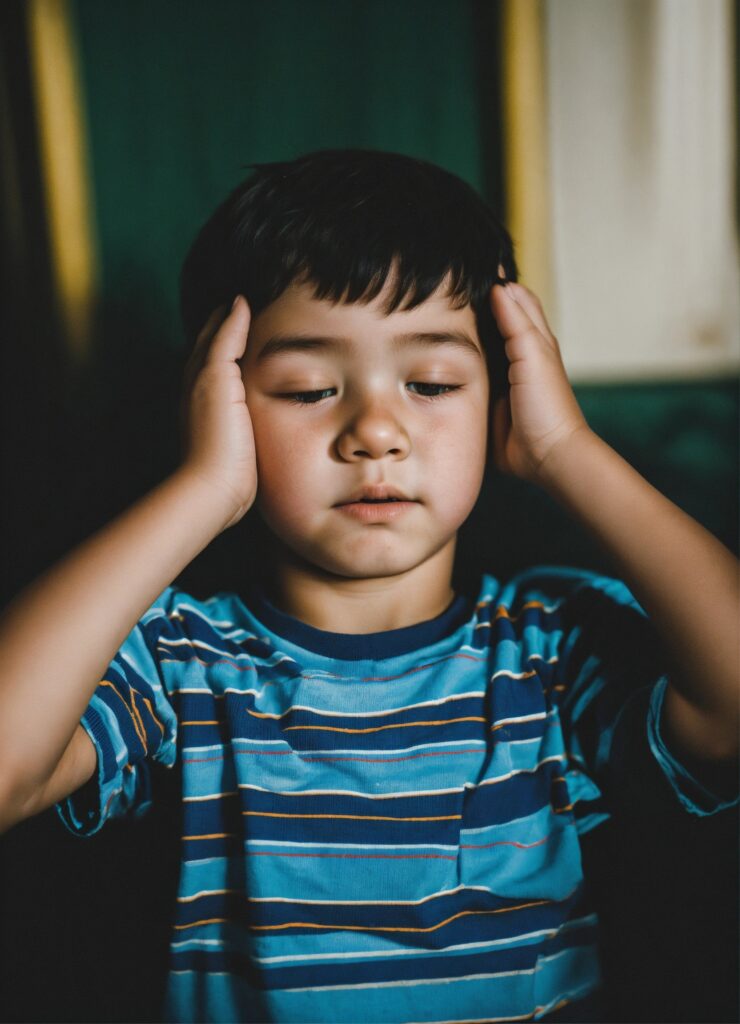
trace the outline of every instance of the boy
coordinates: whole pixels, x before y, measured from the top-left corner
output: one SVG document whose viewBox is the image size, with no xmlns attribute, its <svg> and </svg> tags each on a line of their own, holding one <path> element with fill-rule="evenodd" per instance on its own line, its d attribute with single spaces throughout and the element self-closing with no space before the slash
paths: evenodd
<svg viewBox="0 0 740 1024">
<path fill-rule="evenodd" d="M 610 797 L 630 775 L 628 732 L 643 730 L 676 800 L 691 815 L 708 815 L 737 801 L 728 784 L 737 754 L 737 561 L 725 547 L 652 487 L 588 428 L 570 387 L 557 346 L 536 296 L 518 283 L 510 238 L 471 189 L 439 168 L 394 153 L 323 151 L 259 170 L 218 209 L 196 240 L 182 273 L 182 315 L 191 340 L 202 323 L 187 370 L 183 462 L 170 477 L 27 589 L 6 612 L 0 635 L 1 822 L 4 829 L 54 804 L 64 824 L 78 835 L 93 835 L 112 816 L 144 813 L 150 805 L 150 763 L 182 764 L 183 833 L 165 1018 L 180 1021 L 401 1021 L 597 1020 L 600 1012 L 597 925 L 582 875 L 579 837 L 608 816 Z M 452 585 L 456 536 L 478 498 L 488 455 L 500 469 L 544 487 L 605 545 L 641 604 L 621 581 L 570 568 L 535 567 L 504 583 L 482 571 L 471 599 Z M 272 536 L 268 574 L 245 591 L 198 600 L 171 583 L 213 537 L 237 523 L 254 504 Z"/>
</svg>

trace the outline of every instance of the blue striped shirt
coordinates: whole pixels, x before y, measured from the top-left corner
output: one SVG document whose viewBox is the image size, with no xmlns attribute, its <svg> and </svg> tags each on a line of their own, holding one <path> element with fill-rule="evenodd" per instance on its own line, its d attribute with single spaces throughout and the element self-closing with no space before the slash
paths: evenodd
<svg viewBox="0 0 740 1024">
<path fill-rule="evenodd" d="M 660 734 L 660 712 L 668 679 L 663 648 L 647 616 L 623 582 L 583 570 L 539 565 L 504 583 L 485 573 L 475 599 L 459 595 L 437 619 L 382 633 L 351 635 L 321 631 L 279 611 L 254 586 L 244 598 L 224 591 L 204 601 L 168 586 L 141 618 L 112 660 L 81 721 L 98 751 L 97 776 L 56 807 L 63 823 L 78 836 L 93 836 L 109 818 L 144 814 L 151 806 L 150 764 L 181 765 L 183 813 L 179 889 L 173 913 L 165 1021 L 429 1022 L 596 1020 L 601 983 L 597 922 L 582 873 L 580 837 L 609 816 L 609 795 L 631 769 L 617 755 L 630 744 L 614 742 L 631 702 L 649 692 L 647 716 L 637 720 L 676 800 L 691 814 L 708 815 L 734 802 L 710 792 L 671 755 Z"/>
</svg>

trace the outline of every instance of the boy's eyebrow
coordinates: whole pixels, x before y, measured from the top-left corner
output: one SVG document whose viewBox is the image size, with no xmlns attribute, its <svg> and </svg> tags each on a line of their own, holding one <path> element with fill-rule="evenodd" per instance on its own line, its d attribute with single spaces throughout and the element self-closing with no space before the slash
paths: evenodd
<svg viewBox="0 0 740 1024">
<path fill-rule="evenodd" d="M 347 348 L 351 343 L 350 338 L 334 336 L 316 336 L 304 334 L 288 334 L 278 333 L 267 340 L 258 354 L 256 361 L 260 363 L 285 352 L 323 351 L 328 352 Z M 464 331 L 421 331 L 395 335 L 392 339 L 393 347 L 451 345 L 466 351 L 472 351 L 481 358 L 483 354 L 478 346 Z"/>
</svg>

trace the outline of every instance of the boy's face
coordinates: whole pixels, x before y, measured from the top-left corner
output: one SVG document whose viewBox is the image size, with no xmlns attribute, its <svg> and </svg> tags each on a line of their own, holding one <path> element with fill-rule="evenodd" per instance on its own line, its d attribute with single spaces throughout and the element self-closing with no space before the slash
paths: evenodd
<svg viewBox="0 0 740 1024">
<path fill-rule="evenodd" d="M 489 386 L 486 365 L 471 306 L 455 310 L 444 295 L 445 281 L 438 291 L 413 310 L 381 314 L 385 291 L 370 304 L 336 304 L 313 298 L 311 286 L 294 284 L 252 321 L 241 369 L 255 436 L 258 476 L 257 507 L 274 534 L 306 563 L 336 576 L 358 579 L 395 576 L 414 569 L 446 547 L 454 551 L 456 532 L 472 510 L 481 488 L 486 456 Z M 338 508 L 366 485 L 392 485 L 412 500 L 393 518 L 369 523 Z M 427 333 L 464 335 L 470 343 L 404 341 L 398 336 Z M 325 340 L 302 349 L 285 346 L 276 352 L 274 341 L 299 337 Z M 301 392 L 302 403 L 285 396 Z M 454 385 L 455 391 L 432 385 Z"/>
</svg>

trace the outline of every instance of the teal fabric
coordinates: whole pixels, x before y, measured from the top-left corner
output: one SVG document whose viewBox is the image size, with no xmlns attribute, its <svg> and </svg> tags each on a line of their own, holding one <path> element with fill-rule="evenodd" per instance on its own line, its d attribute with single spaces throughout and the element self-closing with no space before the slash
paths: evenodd
<svg viewBox="0 0 740 1024">
<path fill-rule="evenodd" d="M 247 598 L 223 591 L 204 601 L 170 586 L 164 591 L 124 640 L 81 720 L 97 749 L 99 771 L 88 790 L 56 805 L 61 821 L 77 836 L 93 836 L 111 819 L 145 814 L 152 805 L 149 775 L 153 763 L 182 766 L 182 836 L 178 894 L 173 911 L 165 1020 L 367 1022 L 546 1019 L 567 1004 L 571 1020 L 600 1019 L 594 1003 L 601 989 L 598 919 L 582 869 L 581 838 L 605 820 L 636 767 L 615 754 L 646 738 L 669 788 L 640 795 L 659 823 L 665 798 L 691 816 L 709 816 L 738 802 L 710 793 L 665 745 L 657 720 L 666 682 L 665 652 L 643 610 L 623 582 L 566 567 L 538 566 L 505 582 L 483 573 L 474 594 L 460 595 L 441 616 L 400 629 L 354 636 L 315 629 L 278 610 L 254 587 Z M 622 711 L 645 692 L 654 695 L 642 720 Z"/>
</svg>

